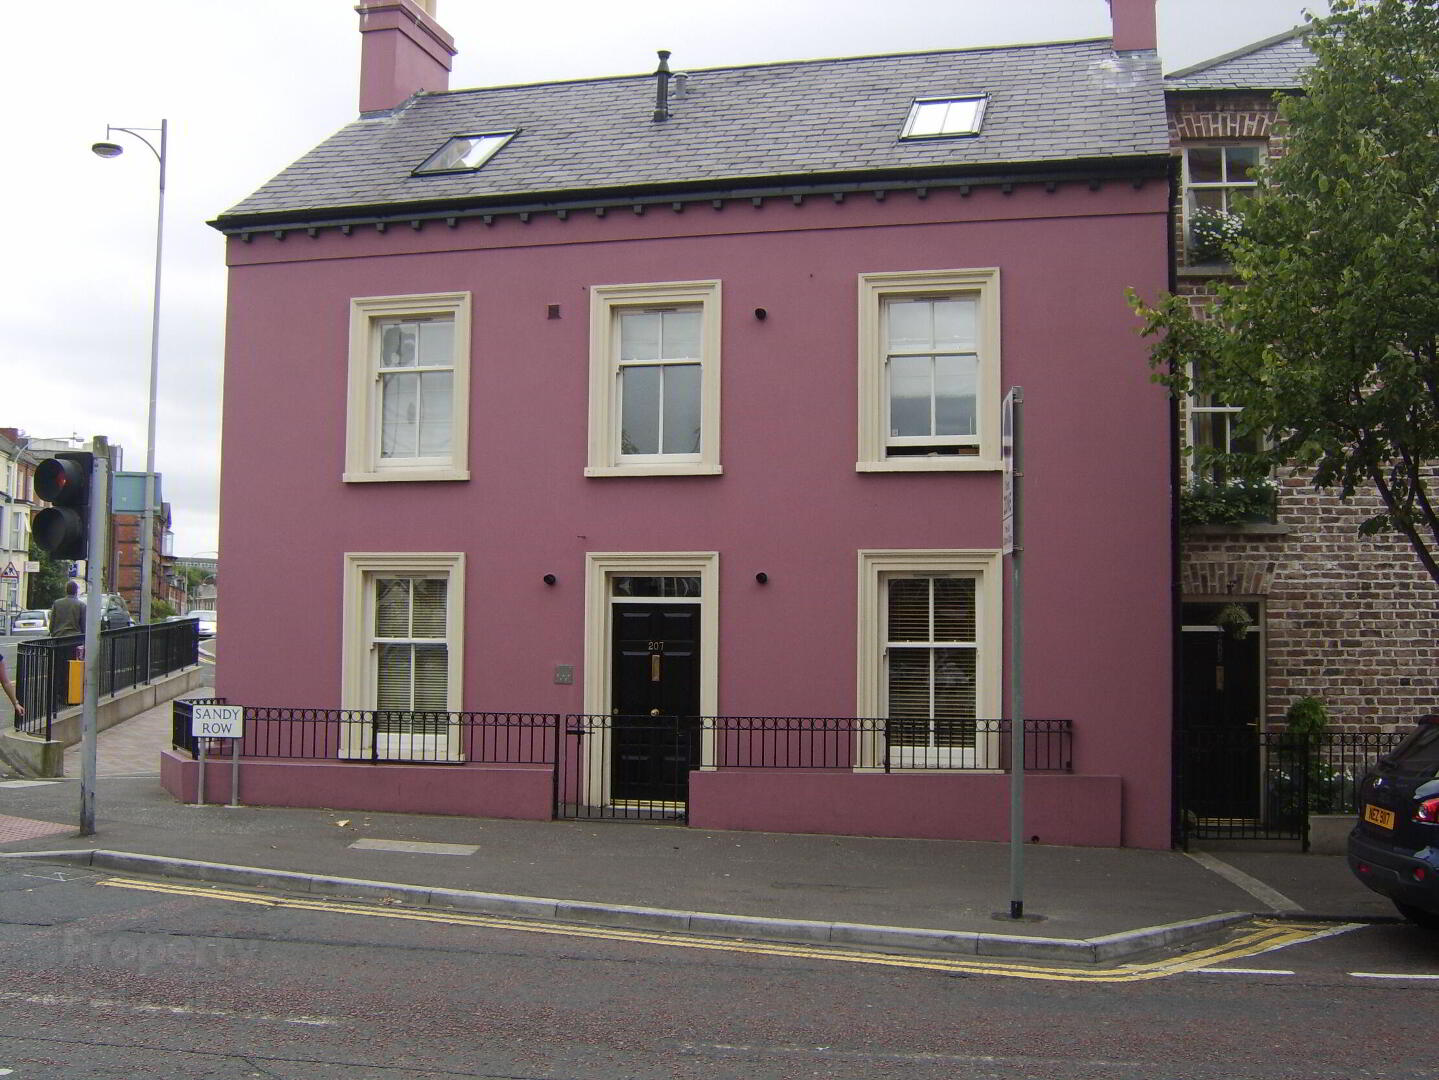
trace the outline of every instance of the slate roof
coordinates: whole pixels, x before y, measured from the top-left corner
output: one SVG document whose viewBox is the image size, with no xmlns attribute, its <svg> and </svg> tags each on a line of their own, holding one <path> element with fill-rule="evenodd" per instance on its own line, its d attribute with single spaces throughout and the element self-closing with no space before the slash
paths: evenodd
<svg viewBox="0 0 1439 1080">
<path fill-rule="evenodd" d="M 1272 90 L 1299 89 L 1303 73 L 1314 64 L 1315 58 L 1305 42 L 1306 26 L 1296 28 L 1221 56 L 1169 74 L 1165 79 L 1166 90 L 1177 91 Z"/>
<path fill-rule="evenodd" d="M 671 101 L 672 119 L 656 124 L 654 75 L 621 77 L 421 94 L 390 114 L 365 116 L 345 126 L 215 221 L 222 230 L 245 224 L 329 220 L 360 207 L 372 213 L 509 203 L 600 193 L 740 188 L 761 183 L 818 181 L 929 170 L 946 174 L 1085 159 L 1116 160 L 1168 153 L 1161 73 L 1155 53 L 1115 53 L 1107 40 L 783 63 L 691 71 L 684 96 Z M 908 142 L 898 138 L 914 97 L 984 91 L 990 96 L 980 135 Z M 411 171 L 452 135 L 511 130 L 520 133 L 477 172 L 412 178 Z"/>
</svg>

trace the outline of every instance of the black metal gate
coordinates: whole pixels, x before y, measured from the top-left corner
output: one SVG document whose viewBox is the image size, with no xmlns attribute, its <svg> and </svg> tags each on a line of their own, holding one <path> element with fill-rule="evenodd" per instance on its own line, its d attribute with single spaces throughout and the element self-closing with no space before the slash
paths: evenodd
<svg viewBox="0 0 1439 1080">
<path fill-rule="evenodd" d="M 563 717 L 555 766 L 555 817 L 563 819 L 659 820 L 680 823 L 687 821 L 689 775 L 700 763 L 703 724 L 699 718 L 683 716 L 579 715 Z"/>
<path fill-rule="evenodd" d="M 1309 814 L 1342 814 L 1356 812 L 1356 788 L 1374 762 L 1403 739 L 1403 732 L 1327 732 L 1309 736 L 1280 731 L 1262 732 L 1250 728 L 1194 728 L 1181 734 L 1178 795 L 1180 837 L 1185 844 L 1194 839 L 1293 840 L 1307 847 Z"/>
</svg>

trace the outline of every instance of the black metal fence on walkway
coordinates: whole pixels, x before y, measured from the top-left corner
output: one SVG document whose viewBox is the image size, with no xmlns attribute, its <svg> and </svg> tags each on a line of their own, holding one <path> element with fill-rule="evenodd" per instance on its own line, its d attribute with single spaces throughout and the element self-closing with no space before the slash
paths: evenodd
<svg viewBox="0 0 1439 1080">
<path fill-rule="evenodd" d="M 198 628 L 195 620 L 178 620 L 101 631 L 99 653 L 99 692 L 101 697 L 125 690 L 198 663 Z M 69 699 L 71 661 L 82 659 L 84 639 L 81 635 L 23 641 L 18 644 L 15 684 L 18 698 L 26 713 L 17 729 L 48 740 L 54 718 L 73 703 Z"/>
<path fill-rule="evenodd" d="M 362 764 L 400 763 L 417 764 L 518 764 L 553 765 L 558 714 L 312 709 L 245 707 L 244 730 L 239 749 L 243 757 L 282 760 L 342 760 Z M 190 734 L 194 705 L 226 705 L 225 698 L 175 700 L 172 713 L 172 746 L 193 756 L 198 754 L 198 740 Z"/>
<path fill-rule="evenodd" d="M 1009 769 L 1009 720 L 965 721 L 859 718 L 617 716 L 573 714 L 301 709 L 246 707 L 241 756 L 277 760 L 338 760 L 364 764 L 410 763 L 550 766 L 554 771 L 556 816 L 685 819 L 690 774 L 697 769 L 796 769 L 891 772 L 956 770 L 1000 771 Z M 1072 771 L 1072 723 L 1067 720 L 1026 720 L 1025 771 Z M 172 745 L 193 757 L 199 748 L 191 732 L 193 705 L 225 703 L 219 699 L 174 702 Z"/>
<path fill-rule="evenodd" d="M 1309 814 L 1347 814 L 1357 812 L 1356 789 L 1371 766 L 1404 739 L 1405 732 L 1327 732 L 1311 735 L 1249 729 L 1191 729 L 1181 735 L 1179 800 L 1181 840 L 1186 844 L 1192 839 L 1252 839 L 1297 840 L 1307 847 Z"/>
</svg>

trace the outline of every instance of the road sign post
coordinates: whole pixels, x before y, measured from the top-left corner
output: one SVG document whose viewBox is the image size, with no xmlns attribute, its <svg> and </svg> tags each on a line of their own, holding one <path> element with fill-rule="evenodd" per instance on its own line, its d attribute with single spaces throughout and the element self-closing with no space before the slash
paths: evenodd
<svg viewBox="0 0 1439 1080">
<path fill-rule="evenodd" d="M 97 770 L 98 706 L 101 649 L 100 640 L 105 603 L 103 585 L 108 543 L 98 539 L 86 557 L 86 593 L 87 609 L 84 634 L 85 653 L 81 753 L 81 797 L 79 835 L 88 836 L 95 833 L 95 783 Z M 87 537 L 103 538 L 109 535 L 108 489 L 109 461 L 107 440 L 96 435 L 91 441 L 90 474 L 87 478 L 89 501 L 85 533 Z"/>
<path fill-rule="evenodd" d="M 1010 652 L 1010 778 L 1011 888 L 1009 914 L 1014 920 L 1024 917 L 1024 799 L 1025 753 L 1023 691 L 1022 514 L 1022 419 L 1023 389 L 1012 386 L 1004 398 L 1001 429 L 1001 450 L 1003 469 L 1002 533 L 1004 554 L 1009 555 L 1011 571 L 1010 612 L 1011 647 Z"/>
<path fill-rule="evenodd" d="M 240 748 L 244 726 L 244 708 L 239 706 L 195 704 L 192 708 L 191 735 L 198 740 L 198 756 L 197 805 L 205 805 L 205 782 L 207 767 L 206 747 L 210 739 L 231 739 L 231 807 L 238 806 L 239 766 Z"/>
</svg>

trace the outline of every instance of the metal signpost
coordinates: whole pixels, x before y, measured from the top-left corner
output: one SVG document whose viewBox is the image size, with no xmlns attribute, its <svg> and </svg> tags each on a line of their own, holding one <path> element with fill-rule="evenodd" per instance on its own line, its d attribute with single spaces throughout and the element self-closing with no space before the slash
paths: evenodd
<svg viewBox="0 0 1439 1080">
<path fill-rule="evenodd" d="M 193 705 L 191 721 L 191 735 L 196 738 L 198 747 L 197 805 L 205 805 L 205 781 L 207 768 L 206 749 L 209 739 L 231 739 L 231 807 L 239 806 L 238 793 L 240 744 L 243 736 L 244 710 L 242 706 L 213 705 Z"/>
<path fill-rule="evenodd" d="M 97 768 L 98 705 L 101 646 L 100 641 L 105 602 L 103 582 L 109 535 L 109 501 L 108 497 L 109 455 L 107 439 L 97 436 L 90 441 L 93 460 L 90 482 L 88 535 L 91 549 L 86 560 L 86 612 L 84 636 L 84 660 L 82 722 L 80 836 L 90 836 L 95 832 L 95 783 Z"/>
<path fill-rule="evenodd" d="M 1002 512 L 1003 534 L 1003 553 L 1010 557 L 1011 575 L 1010 622 L 1011 634 L 1010 663 L 1011 731 L 1010 756 L 1011 894 L 1009 916 L 1014 919 L 1023 918 L 1024 864 L 1024 801 L 1025 749 L 1023 699 L 1023 657 L 1021 556 L 1023 550 L 1022 527 L 1022 388 L 1013 386 L 1004 398 L 1001 431 L 1001 449 L 1003 469 Z"/>
</svg>

